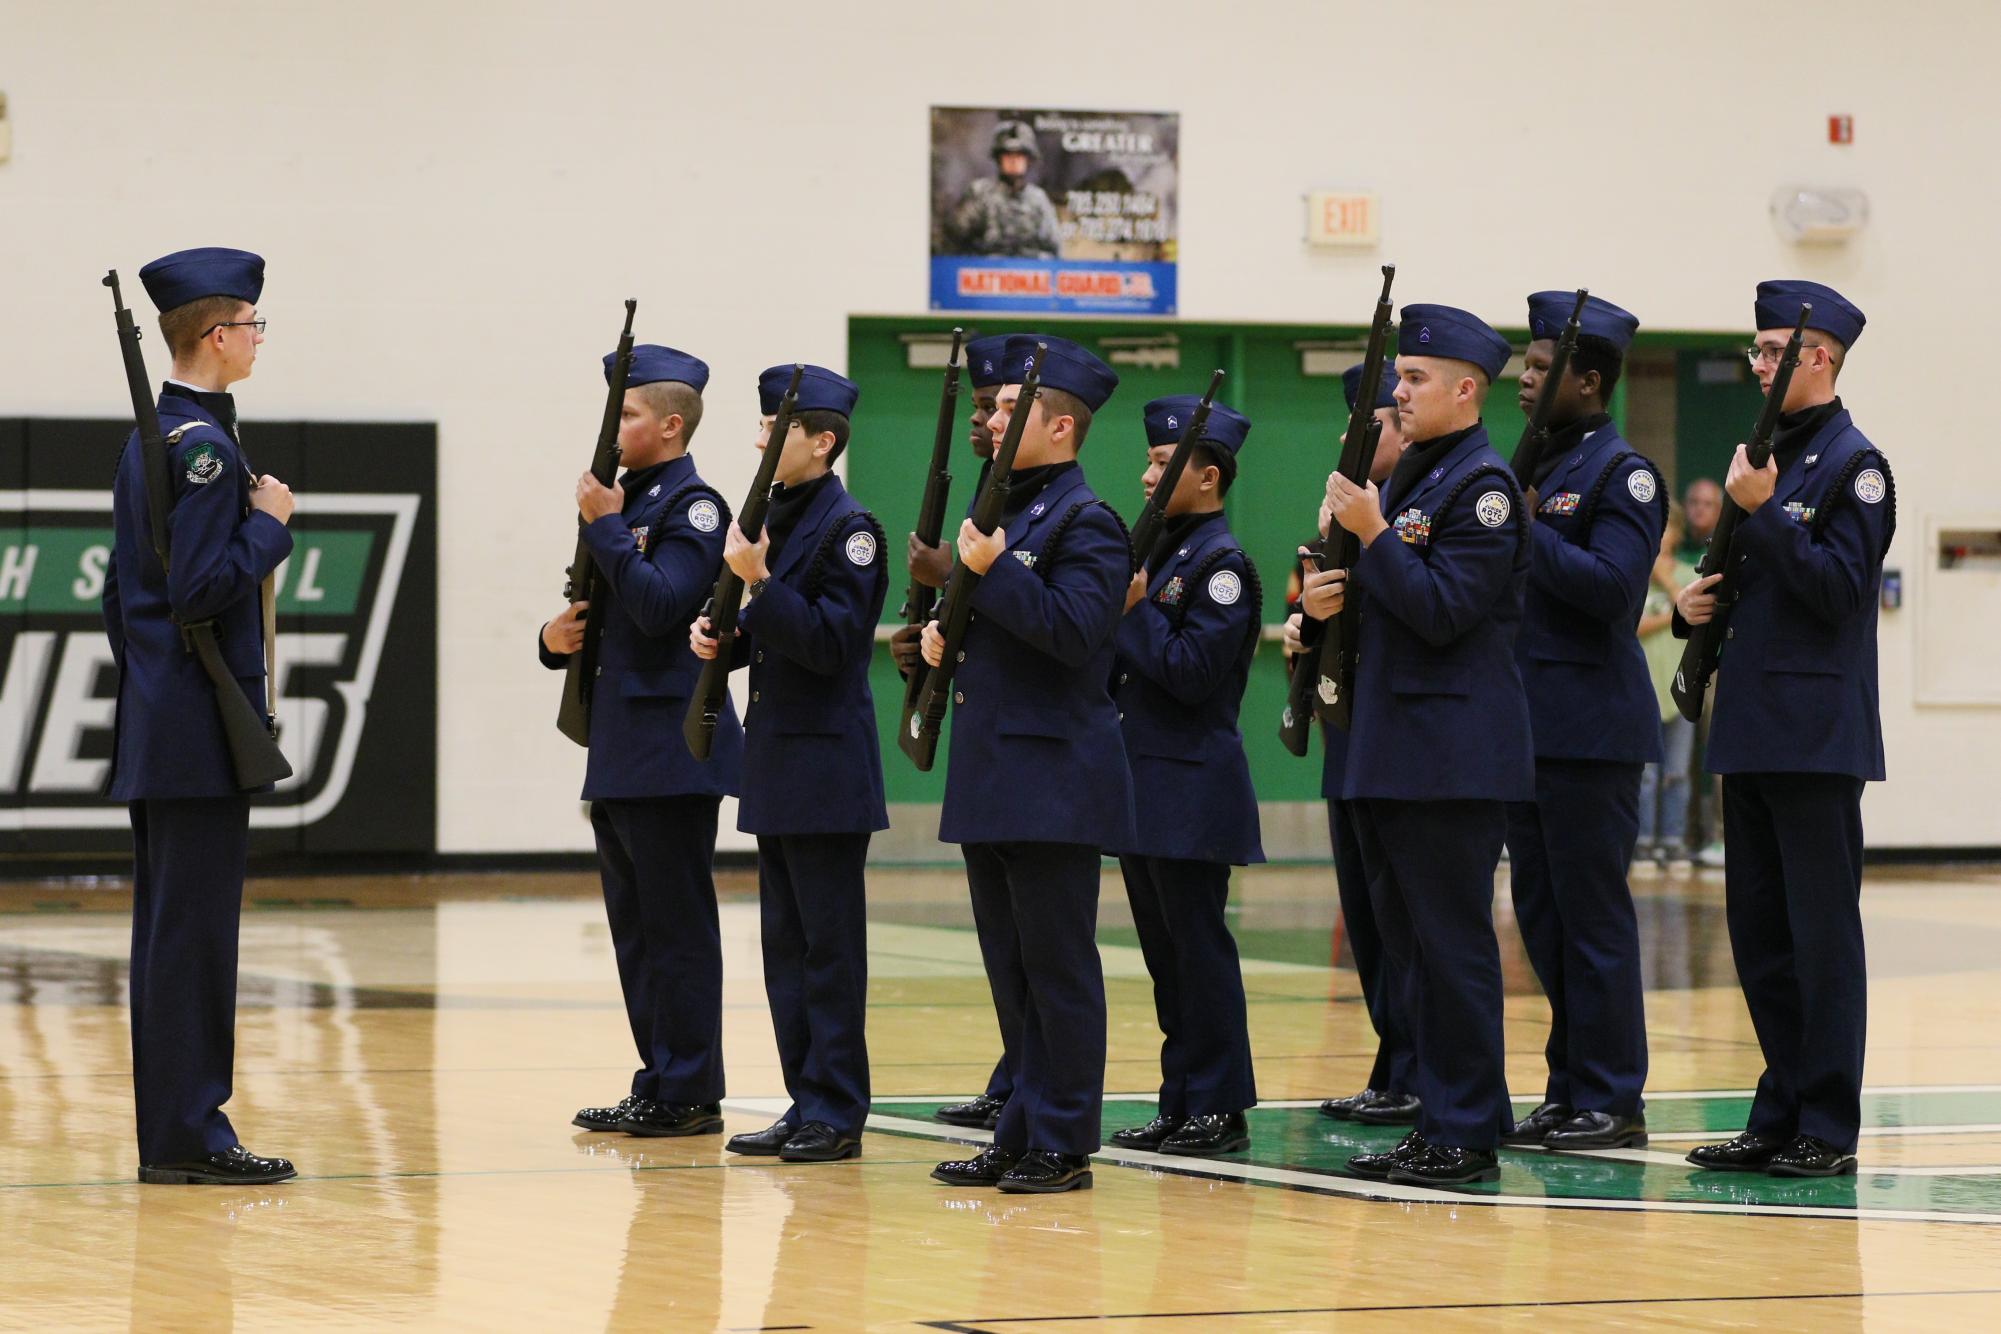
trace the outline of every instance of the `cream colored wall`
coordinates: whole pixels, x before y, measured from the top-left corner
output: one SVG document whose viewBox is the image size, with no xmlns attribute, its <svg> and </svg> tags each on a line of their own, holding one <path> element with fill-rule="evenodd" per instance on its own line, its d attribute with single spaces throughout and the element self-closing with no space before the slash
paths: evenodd
<svg viewBox="0 0 2001 1334">
<path fill-rule="evenodd" d="M 97 276 L 188 244 L 246 245 L 269 256 L 270 342 L 244 397 L 251 415 L 436 419 L 441 441 L 440 847 L 455 851 L 585 847 L 575 801 L 582 756 L 548 726 L 556 686 L 528 654 L 527 635 L 558 603 L 570 485 L 589 448 L 621 297 L 641 299 L 640 335 L 698 351 L 716 372 L 696 456 L 728 494 L 748 484 L 753 375 L 779 359 L 842 364 L 848 315 L 924 309 L 928 104 L 1173 108 L 1182 118 L 1182 315 L 1191 319 L 1302 322 L 1361 319 L 1382 258 L 1399 261 L 1401 298 L 1459 303 L 1509 323 L 1532 288 L 1587 283 L 1657 328 L 1742 330 L 1756 280 L 1787 273 L 1837 284 L 1872 318 L 1842 386 L 1860 422 L 1893 456 L 1901 489 L 1900 565 L 1911 601 L 1928 592 L 1917 544 L 1926 511 L 2001 512 L 2001 460 L 1981 437 L 1983 333 L 2001 299 L 1990 240 L 2001 211 L 1990 134 L 2001 96 L 1984 65 L 2001 45 L 2001 9 L 1981 3 L 1553 5 L 1273 3 L 1029 7 L 976 28 L 969 5 L 763 2 L 759 5 L 208 1 L 198 6 L 0 0 L 0 77 L 15 126 L 13 159 L 0 169 L 0 412 L 116 415 L 124 409 Z M 1884 615 L 1882 680 L 1892 779 L 1868 796 L 1875 845 L 2001 843 L 1991 779 L 2001 728 L 1995 709 L 1920 709 L 1912 703 L 1913 612 Z M 1765 216 L 1772 187 L 1793 181 L 1862 186 L 1875 212 L 1866 233 L 1838 251 L 1800 251 L 1779 242 Z M 1302 191 L 1336 184 L 1383 192 L 1381 254 L 1310 254 L 1300 245 Z M 1825 116 L 1854 115 L 1855 146 L 1827 146 Z M 1048 15 L 1054 24 L 1029 42 L 1010 25 Z"/>
</svg>

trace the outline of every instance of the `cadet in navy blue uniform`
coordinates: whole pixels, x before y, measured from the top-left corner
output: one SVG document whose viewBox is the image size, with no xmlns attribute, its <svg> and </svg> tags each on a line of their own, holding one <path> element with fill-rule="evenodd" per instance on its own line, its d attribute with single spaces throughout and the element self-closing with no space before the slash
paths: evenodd
<svg viewBox="0 0 2001 1334">
<path fill-rule="evenodd" d="M 170 575 L 153 548 L 142 456 L 135 430 L 120 456 L 113 488 L 115 548 L 103 591 L 103 613 L 118 675 L 114 754 L 107 795 L 128 804 L 134 839 L 133 928 L 129 991 L 140 1180 L 157 1184 L 274 1182 L 296 1175 L 291 1161 L 248 1153 L 221 1108 L 231 1097 L 239 922 L 248 843 L 248 795 L 237 787 L 212 682 L 183 637 L 180 625 L 211 621 L 228 671 L 261 714 L 268 689 L 259 588 L 291 552 L 292 493 L 281 481 L 252 473 L 238 436 L 232 384 L 250 376 L 265 326 L 254 310 L 264 284 L 264 259 L 239 249 L 203 248 L 170 254 L 141 268 L 140 277 L 156 308 L 173 367 L 158 401 L 159 424 L 169 437 Z"/>
<path fill-rule="evenodd" d="M 1133 569 L 1124 524 L 1089 488 L 1076 458 L 1092 418 L 1113 392 L 1118 377 L 1089 350 L 1047 336 L 1041 392 L 1020 441 L 1009 502 L 993 535 L 962 523 L 957 557 L 983 576 L 973 598 L 974 614 L 958 668 L 940 840 L 964 845 L 976 922 L 1004 1043 L 1012 1050 L 1014 1083 L 991 1148 L 967 1162 L 941 1163 L 932 1175 L 951 1184 L 995 1184 L 1008 1191 L 1051 1193 L 1090 1185 L 1089 1154 L 1100 1145 L 1106 1022 L 1102 972 L 1095 941 L 1100 849 L 1131 845 L 1133 804 L 1117 712 L 1109 693 L 1115 633 Z M 997 440 L 1005 433 L 1036 339 L 1010 337 L 997 409 L 989 424 Z M 942 658 L 944 640 L 935 620 L 924 631 L 923 652 L 934 666 Z"/>
<path fill-rule="evenodd" d="M 1114 1132 L 1112 1142 L 1122 1147 L 1198 1156 L 1238 1151 L 1250 1143 L 1244 1112 L 1256 1102 L 1241 966 L 1225 915 L 1231 866 L 1263 862 L 1256 800 L 1237 719 L 1260 629 L 1260 586 L 1254 566 L 1230 532 L 1223 506 L 1251 422 L 1216 402 L 1175 490 L 1165 501 L 1162 538 L 1132 579 L 1118 630 L 1115 689 L 1136 805 L 1135 841 L 1116 848 L 1153 993 L 1162 1036 L 1159 1112 L 1147 1125 Z M 1149 461 L 1141 482 L 1150 499 L 1199 400 L 1192 395 L 1153 399 L 1143 411 Z"/>
<path fill-rule="evenodd" d="M 1858 430 L 1836 392 L 1836 377 L 1865 323 L 1861 310 L 1817 282 L 1766 282 L 1757 288 L 1753 369 L 1767 389 L 1803 300 L 1813 311 L 1766 468 L 1752 469 L 1740 445 L 1726 479 L 1726 491 L 1748 515 L 1735 530 L 1737 598 L 1715 686 L 1707 767 L 1723 777 L 1727 916 L 1735 964 L 1766 1063 L 1743 1135 L 1689 1153 L 1699 1167 L 1805 1177 L 1854 1173 L 1866 1021 L 1866 971 L 1859 905 L 1863 842 L 1859 800 L 1865 783 L 1885 778 L 1878 696 L 1876 635 L 1881 566 L 1895 529 L 1895 486 L 1886 457 Z M 1713 576 L 1692 581 L 1677 598 L 1683 623 L 1700 624 L 1714 614 Z"/>
<path fill-rule="evenodd" d="M 1006 335 L 991 335 L 970 340 L 965 347 L 965 372 L 973 403 L 969 421 L 971 450 L 982 463 L 967 496 L 968 515 L 986 477 L 996 440 L 987 425 L 996 407 L 996 397 L 1005 360 Z M 943 1123 L 993 1130 L 1013 1086 L 1007 1038 L 1003 1033 L 1003 1052 L 996 1062 L 984 1092 L 965 1102 L 943 1105 L 933 1115 Z M 913 576 L 941 590 L 949 579 L 953 549 L 947 541 L 930 548 L 917 541 L 914 532 L 908 541 L 908 556 Z M 907 675 L 918 654 L 918 632 L 904 628 L 892 635 L 892 650 L 897 656 L 900 669 Z"/>
<path fill-rule="evenodd" d="M 1505 802 L 1527 800 L 1534 789 L 1529 716 L 1512 650 L 1529 560 L 1527 525 L 1514 482 L 1480 425 L 1481 403 L 1509 356 L 1508 343 L 1477 317 L 1449 306 L 1411 305 L 1400 313 L 1397 399 L 1407 445 L 1385 488 L 1360 488 L 1337 474 L 1329 482 L 1334 520 L 1358 536 L 1363 550 L 1349 580 L 1364 601 L 1343 797 L 1358 804 L 1358 834 L 1376 913 L 1413 1029 L 1421 1110 L 1415 1130 L 1391 1153 L 1359 1155 L 1348 1166 L 1358 1174 L 1425 1186 L 1495 1180 L 1499 1137 L 1512 1126 L 1503 1065 L 1501 972 L 1492 919 L 1493 877 L 1505 831 Z"/>
<path fill-rule="evenodd" d="M 1572 1150 L 1630 1147 L 1647 1143 L 1641 1097 L 1647 1066 L 1639 935 L 1627 874 L 1637 840 L 1639 786 L 1643 765 L 1662 756 L 1657 700 L 1636 630 L 1666 519 L 1665 490 L 1653 465 L 1624 442 L 1606 409 L 1638 320 L 1594 295 L 1582 312 L 1579 338 L 1563 379 L 1555 385 L 1549 445 L 1524 497 L 1533 519 L 1530 579 L 1515 653 L 1529 702 L 1535 757 L 1535 800 L 1509 806 L 1507 839 L 1515 914 L 1532 964 L 1552 1008 L 1545 1101 L 1503 1138 L 1507 1144 Z M 1572 292 L 1545 291 L 1528 298 L 1531 338 L 1519 397 L 1524 414 L 1532 412 L 1575 298 Z"/>
<path fill-rule="evenodd" d="M 729 1139 L 731 1152 L 777 1156 L 787 1161 L 830 1161 L 856 1156 L 871 1096 L 865 1030 L 867 971 L 864 868 L 871 834 L 888 826 L 868 669 L 876 626 L 888 588 L 881 529 L 830 470 L 847 445 L 858 388 L 835 372 L 809 365 L 802 376 L 789 436 L 774 447 L 768 432 L 792 371 L 790 362 L 765 371 L 758 382 L 763 419 L 756 447 L 782 449 L 764 532 L 754 544 L 732 522 L 723 555 L 747 588 L 731 662 L 750 671 L 739 829 L 757 836 L 764 978 L 790 1107 L 772 1127 Z M 718 648 L 706 617 L 690 626 L 690 648 L 702 659 L 714 658 Z"/>
<path fill-rule="evenodd" d="M 1373 907 L 1356 827 L 1357 805 L 1342 798 L 1348 742 L 1347 730 L 1321 724 L 1323 750 L 1322 794 L 1327 804 L 1329 833 L 1344 933 L 1355 962 L 1367 1012 L 1378 1035 L 1378 1047 L 1366 1085 L 1359 1093 L 1323 1100 L 1319 1111 L 1330 1118 L 1376 1124 L 1412 1124 L 1421 1105 L 1414 1091 L 1414 1054 L 1400 988 L 1390 973 L 1390 963 Z M 1334 570 L 1308 570 L 1303 577 L 1299 611 L 1288 618 L 1286 652 L 1297 655 L 1318 642 L 1323 623 L 1339 605 L 1345 574 Z M 1382 427 L 1367 478 L 1380 486 L 1387 481 L 1404 447 L 1394 394 L 1398 382 L 1393 367 L 1384 366 L 1373 413 Z M 1357 363 L 1342 374 L 1344 395 L 1352 411 L 1364 368 Z M 1331 523 L 1331 503 L 1323 503 L 1320 518 L 1321 537 L 1327 537 Z"/>
<path fill-rule="evenodd" d="M 615 1105 L 582 1109 L 572 1122 L 586 1129 L 655 1137 L 706 1134 L 722 1130 L 721 947 L 712 865 L 720 798 L 737 794 L 744 736 L 727 699 L 708 762 L 694 760 L 679 736 L 700 664 L 686 643 L 686 628 L 710 591 L 719 569 L 729 512 L 721 497 L 698 477 L 687 447 L 701 420 L 707 364 L 670 347 L 635 346 L 618 436 L 627 472 L 609 489 L 586 470 L 575 491 L 585 534 L 601 573 L 596 605 L 573 604 L 541 629 L 539 645 L 543 665 L 560 671 L 587 633 L 600 635 L 597 677 L 590 683 L 590 742 L 582 798 L 589 802 L 608 916 L 628 1016 L 641 1063 L 627 1096 Z"/>
</svg>

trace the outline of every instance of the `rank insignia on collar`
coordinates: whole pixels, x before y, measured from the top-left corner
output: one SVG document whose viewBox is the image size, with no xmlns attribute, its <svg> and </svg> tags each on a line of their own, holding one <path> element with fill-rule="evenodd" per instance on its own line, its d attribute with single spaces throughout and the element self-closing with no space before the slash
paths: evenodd
<svg viewBox="0 0 2001 1334">
<path fill-rule="evenodd" d="M 1177 558 L 1187 558 L 1190 549 L 1184 546 L 1178 550 L 1176 554 Z"/>
<path fill-rule="evenodd" d="M 1805 456 L 1802 462 L 1802 467 L 1812 467 L 1817 461 L 1820 455 L 1817 453 Z"/>
<path fill-rule="evenodd" d="M 1033 569 L 1036 558 L 1036 553 L 1019 550 L 1015 550 L 1009 553 L 1021 562 L 1024 566 Z"/>
<path fill-rule="evenodd" d="M 1044 513 L 1046 509 L 1046 504 L 1038 500 L 1030 509 L 1029 513 L 1031 517 L 1038 517 Z"/>
<path fill-rule="evenodd" d="M 657 497 L 660 493 L 662 488 L 660 484 L 656 484 L 646 493 L 649 498 Z"/>
<path fill-rule="evenodd" d="M 1393 522 L 1393 527 L 1401 541 L 1407 544 L 1428 545 L 1431 526 L 1431 518 L 1413 507 L 1400 513 Z"/>
<path fill-rule="evenodd" d="M 1170 578 L 1154 595 L 1153 600 L 1165 606 L 1177 606 L 1183 601 L 1185 594 L 1185 586 L 1182 578 L 1177 575 Z"/>
<path fill-rule="evenodd" d="M 1428 480 L 1435 482 L 1444 476 L 1444 468 L 1441 466 L 1434 469 L 1429 475 Z"/>
<path fill-rule="evenodd" d="M 1581 494 L 1574 492 L 1561 492 L 1545 498 L 1538 507 L 1539 512 L 1552 515 L 1570 515 L 1575 513 L 1581 501 Z"/>
</svg>

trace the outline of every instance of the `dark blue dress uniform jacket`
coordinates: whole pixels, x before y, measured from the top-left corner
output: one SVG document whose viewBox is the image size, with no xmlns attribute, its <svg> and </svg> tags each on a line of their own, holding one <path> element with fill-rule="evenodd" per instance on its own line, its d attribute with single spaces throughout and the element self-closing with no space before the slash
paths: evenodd
<svg viewBox="0 0 2001 1334">
<path fill-rule="evenodd" d="M 1111 848 L 1131 846 L 1134 820 L 1131 786 L 1117 712 L 1109 692 L 1116 629 L 1130 577 L 1130 547 L 1120 522 L 1100 503 L 1084 503 L 1063 534 L 1053 560 L 1042 561 L 1042 545 L 1074 505 L 1096 500 L 1079 466 L 1063 464 L 1023 512 L 1004 523 L 1008 546 L 974 590 L 974 614 L 956 672 L 947 782 L 939 838 L 947 843 L 1056 842 Z"/>
<path fill-rule="evenodd" d="M 1155 857 L 1242 865 L 1263 861 L 1257 805 L 1237 720 L 1256 643 L 1259 611 L 1245 560 L 1221 510 L 1182 532 L 1182 540 L 1149 573 L 1149 597 L 1121 618 L 1116 636 L 1116 698 L 1135 789 L 1137 835 L 1132 845 L 1109 850 Z M 1218 551 L 1225 552 L 1198 580 L 1192 576 Z"/>
<path fill-rule="evenodd" d="M 745 719 L 745 792 L 739 808 L 738 829 L 752 835 L 866 833 L 888 828 L 875 715 L 868 679 L 875 629 L 888 589 L 887 563 L 876 526 L 835 475 L 827 474 L 771 566 L 771 580 L 741 613 L 737 657 L 748 660 L 751 696 Z M 823 559 L 816 560 L 829 532 L 836 534 Z"/>
<path fill-rule="evenodd" d="M 223 660 L 261 711 L 266 690 L 259 584 L 291 553 L 292 538 L 285 524 L 259 511 L 246 512 L 252 474 L 216 411 L 229 402 L 225 394 L 195 396 L 195 391 L 169 384 L 157 403 L 163 434 L 194 422 L 169 455 L 171 576 L 163 572 L 153 550 L 140 449 L 135 429 L 119 460 L 113 490 L 115 557 L 107 569 L 102 608 L 119 676 L 113 767 L 107 795 L 116 800 L 234 796 L 238 792 L 211 681 L 183 640 L 174 618 L 191 623 L 214 618 Z"/>
<path fill-rule="evenodd" d="M 687 630 L 711 592 L 720 566 L 728 513 L 717 494 L 698 479 L 691 456 L 684 456 L 623 476 L 624 511 L 595 520 L 583 530 L 601 574 L 596 600 L 587 613 L 587 632 L 601 635 L 597 677 L 593 683 L 584 800 L 737 794 L 744 737 L 732 702 L 726 698 L 708 762 L 695 760 L 681 737 L 686 713 L 702 664 L 688 645 Z M 560 671 L 567 659 L 541 648 L 544 665 Z"/>
<path fill-rule="evenodd" d="M 1658 472 L 1608 424 L 1588 435 L 1542 479 L 1524 613 L 1515 648 L 1529 705 L 1535 753 L 1538 757 L 1645 764 L 1662 758 L 1658 702 L 1636 630 L 1666 518 L 1666 499 Z M 1619 454 L 1631 454 L 1610 474 L 1592 506 L 1592 492 Z"/>
<path fill-rule="evenodd" d="M 1736 528 L 1738 604 L 1732 613 L 1716 681 L 1708 766 L 1715 773 L 1828 772 L 1879 782 L 1885 775 L 1877 683 L 1878 594 L 1883 560 L 1895 522 L 1893 482 L 1887 462 L 1841 409 L 1802 448 L 1779 455 L 1780 473 L 1773 496 Z"/>
<path fill-rule="evenodd" d="M 1345 761 L 1342 797 L 1428 801 L 1457 799 L 1530 800 L 1533 794 L 1533 760 L 1528 712 L 1513 651 L 1530 556 L 1515 481 L 1489 443 L 1484 427 L 1476 427 L 1402 497 L 1383 490 L 1383 513 L 1393 527 L 1364 548 L 1351 576 L 1364 621 L 1356 667 L 1356 698 L 1372 702 L 1354 710 Z M 1444 512 L 1439 512 L 1462 481 L 1480 471 Z"/>
</svg>

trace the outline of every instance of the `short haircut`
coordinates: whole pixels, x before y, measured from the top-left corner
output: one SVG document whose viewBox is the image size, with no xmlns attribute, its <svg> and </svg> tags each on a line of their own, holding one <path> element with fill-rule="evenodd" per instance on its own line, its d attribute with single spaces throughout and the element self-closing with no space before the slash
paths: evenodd
<svg viewBox="0 0 2001 1334">
<path fill-rule="evenodd" d="M 1830 361 L 1830 382 L 1837 381 L 1845 360 L 1846 346 L 1842 342 L 1823 331 L 1815 330 L 1816 340 L 1819 345 L 1824 346 L 1829 353 Z M 1803 345 L 1813 345 L 1807 343 L 1803 339 Z"/>
<path fill-rule="evenodd" d="M 1226 496 L 1236 476 L 1237 466 L 1235 455 L 1223 447 L 1204 442 L 1198 442 L 1190 449 L 1189 466 L 1197 470 L 1213 466 L 1219 471 L 1217 495 Z"/>
<path fill-rule="evenodd" d="M 240 298 L 224 295 L 201 297 L 162 313 L 157 322 L 171 355 L 178 359 L 192 354 L 205 335 L 217 325 L 231 321 L 244 302 Z"/>
<path fill-rule="evenodd" d="M 1600 400 L 1608 403 L 1622 374 L 1624 357 L 1622 351 L 1610 341 L 1598 336 L 1581 334 L 1577 341 L 1570 365 L 1573 372 L 1580 377 L 1595 370 L 1600 376 Z"/>
<path fill-rule="evenodd" d="M 684 446 L 691 441 L 702 419 L 703 403 L 699 393 L 689 384 L 677 381 L 658 381 L 633 387 L 643 401 L 663 422 L 668 416 L 679 415 L 683 422 L 681 436 Z"/>
<path fill-rule="evenodd" d="M 1092 419 L 1092 410 L 1073 394 L 1063 390 L 1044 387 L 1039 390 L 1037 404 L 1043 413 L 1045 421 L 1053 422 L 1056 417 L 1069 416 L 1074 419 L 1077 449 L 1082 450 Z"/>
<path fill-rule="evenodd" d="M 794 419 L 808 436 L 831 433 L 836 441 L 828 456 L 829 465 L 837 461 L 845 449 L 848 442 L 851 428 L 850 420 L 846 415 L 825 409 L 813 409 L 796 413 Z"/>
</svg>

